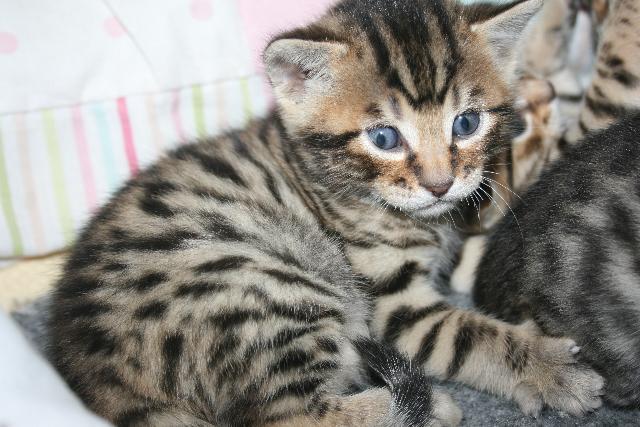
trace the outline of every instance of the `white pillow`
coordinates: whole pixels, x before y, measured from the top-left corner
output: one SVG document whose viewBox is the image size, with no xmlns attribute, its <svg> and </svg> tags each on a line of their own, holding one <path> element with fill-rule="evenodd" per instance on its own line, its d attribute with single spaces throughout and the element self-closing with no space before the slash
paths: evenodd
<svg viewBox="0 0 640 427">
<path fill-rule="evenodd" d="M 29 343 L 14 322 L 0 309 L 0 335 L 3 341 L 3 347 L 0 353 L 0 426 L 7 427 L 106 427 L 110 424 L 89 412 L 67 386 L 55 371 Z"/>
</svg>

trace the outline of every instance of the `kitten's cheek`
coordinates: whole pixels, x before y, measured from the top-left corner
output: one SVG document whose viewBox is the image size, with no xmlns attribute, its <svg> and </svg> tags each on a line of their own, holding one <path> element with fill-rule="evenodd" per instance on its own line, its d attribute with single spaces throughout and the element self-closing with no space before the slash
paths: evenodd
<svg viewBox="0 0 640 427">
<path fill-rule="evenodd" d="M 482 182 L 482 169 L 477 169 L 472 171 L 471 171 L 465 176 L 460 178 L 456 178 L 453 185 L 447 194 L 443 199 L 446 201 L 454 202 L 466 198 L 479 188 Z"/>
</svg>

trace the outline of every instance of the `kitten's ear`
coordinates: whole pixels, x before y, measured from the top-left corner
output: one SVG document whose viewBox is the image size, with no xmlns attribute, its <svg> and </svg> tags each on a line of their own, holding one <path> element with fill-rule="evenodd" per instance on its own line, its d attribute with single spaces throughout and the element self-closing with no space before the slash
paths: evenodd
<svg viewBox="0 0 640 427">
<path fill-rule="evenodd" d="M 264 56 L 267 73 L 275 92 L 276 98 L 280 104 L 285 103 L 299 104 L 330 93 L 335 85 L 335 65 L 348 51 L 347 46 L 341 43 L 333 42 L 322 42 L 294 39 L 279 39 L 272 42 L 265 51 Z"/>
<path fill-rule="evenodd" d="M 544 0 L 517 0 L 507 4 L 495 4 L 481 3 L 464 7 L 464 15 L 472 30 L 484 37 L 487 42 L 492 57 L 498 69 L 505 73 L 508 80 L 512 81 L 515 76 L 518 54 L 518 49 L 528 23 L 542 7 Z"/>
</svg>

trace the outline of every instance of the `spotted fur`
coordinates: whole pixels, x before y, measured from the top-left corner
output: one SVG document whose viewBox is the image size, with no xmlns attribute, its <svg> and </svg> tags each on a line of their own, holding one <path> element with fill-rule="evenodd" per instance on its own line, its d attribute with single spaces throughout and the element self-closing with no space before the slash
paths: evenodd
<svg viewBox="0 0 640 427">
<path fill-rule="evenodd" d="M 460 242 L 447 217 L 481 184 L 483 170 L 512 134 L 514 110 L 511 86 L 517 71 L 513 45 L 541 3 L 534 0 L 507 5 L 463 7 L 446 0 L 344 0 L 313 25 L 277 36 L 265 50 L 265 61 L 278 103 L 277 111 L 239 131 L 179 148 L 132 180 L 98 214 L 80 236 L 55 293 L 51 326 L 54 361 L 72 386 L 91 408 L 119 425 L 373 425 L 457 425 L 462 414 L 448 396 L 432 391 L 425 375 L 455 380 L 516 400 L 527 413 L 536 413 L 543 404 L 579 414 L 598 406 L 599 376 L 575 362 L 573 341 L 542 336 L 526 325 L 513 326 L 447 305 L 436 289 L 449 271 Z M 403 137 L 398 149 L 383 153 L 368 140 L 366 131 L 377 126 L 395 126 Z M 453 139 L 452 124 L 455 116 L 471 109 L 481 114 L 481 129 L 466 140 Z M 428 189 L 450 185 L 439 197 Z"/>
</svg>

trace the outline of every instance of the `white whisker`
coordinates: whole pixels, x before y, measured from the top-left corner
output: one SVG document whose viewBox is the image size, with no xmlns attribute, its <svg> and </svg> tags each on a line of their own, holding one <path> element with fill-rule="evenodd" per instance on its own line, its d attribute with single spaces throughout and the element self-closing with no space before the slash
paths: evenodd
<svg viewBox="0 0 640 427">
<path fill-rule="evenodd" d="M 522 201 L 522 200 L 521 196 L 516 193 L 511 189 L 503 184 L 491 178 L 487 177 L 483 177 L 482 179 L 486 179 L 499 185 L 517 197 Z"/>
</svg>

